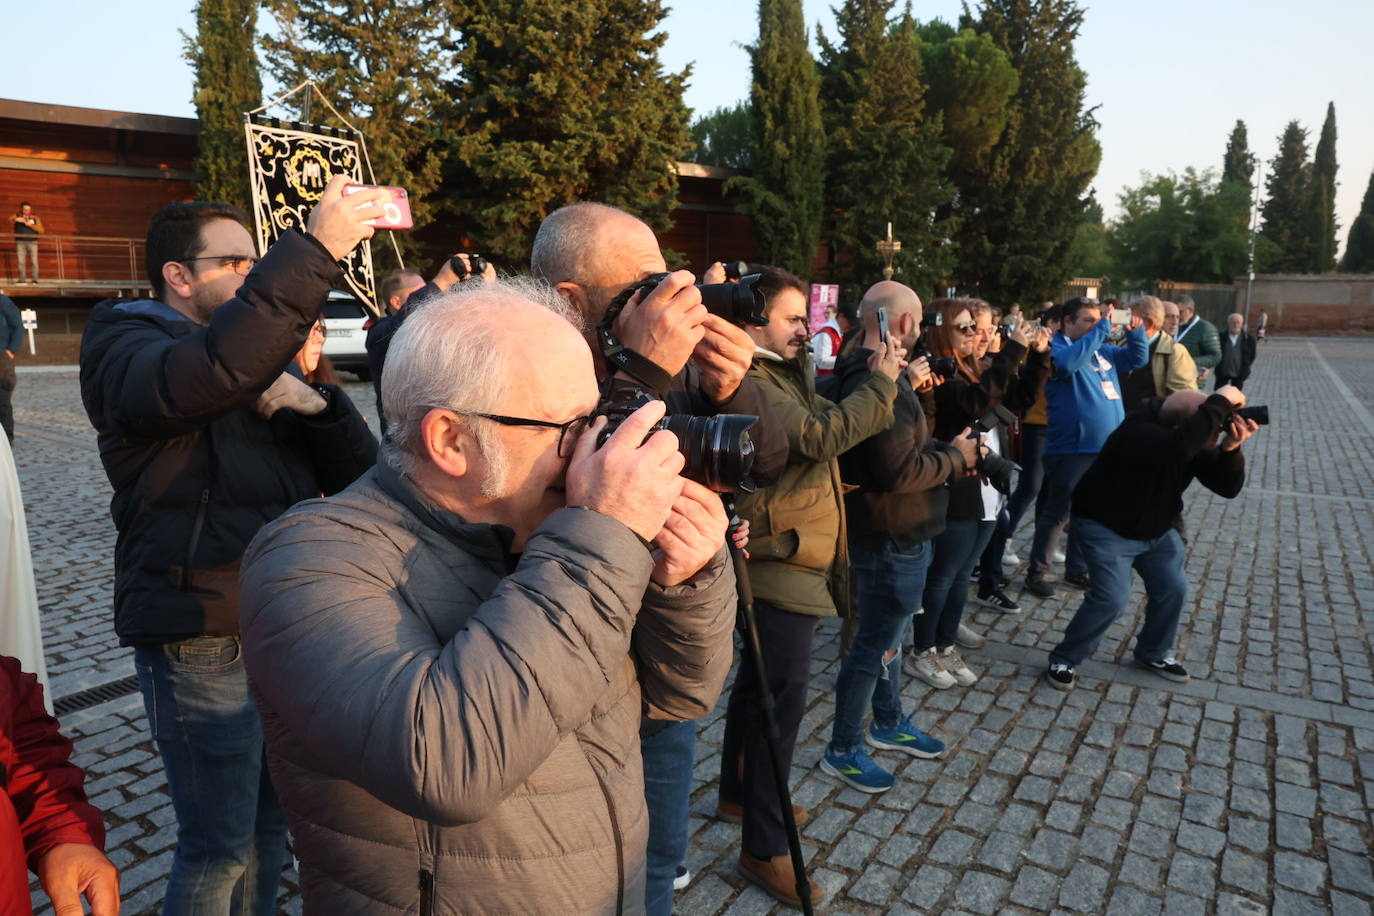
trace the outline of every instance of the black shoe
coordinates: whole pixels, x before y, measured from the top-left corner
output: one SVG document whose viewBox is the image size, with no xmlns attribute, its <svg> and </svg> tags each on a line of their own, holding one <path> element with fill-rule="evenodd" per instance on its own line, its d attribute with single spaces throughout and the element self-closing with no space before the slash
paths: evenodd
<svg viewBox="0 0 1374 916">
<path fill-rule="evenodd" d="M 1064 581 L 1068 584 L 1081 589 L 1087 590 L 1090 586 L 1090 576 L 1086 573 L 1065 572 Z"/>
<path fill-rule="evenodd" d="M 1046 682 L 1055 689 L 1062 691 L 1070 691 L 1075 685 L 1075 669 L 1070 666 L 1056 663 L 1049 666 L 1044 675 Z"/>
<path fill-rule="evenodd" d="M 1033 595 L 1040 598 L 1050 598 L 1055 596 L 1056 591 L 1053 585 L 1044 577 L 1034 577 L 1028 576 L 1025 581 L 1025 590 L 1029 592 Z"/>
<path fill-rule="evenodd" d="M 1187 671 L 1171 655 L 1163 659 L 1155 661 L 1147 661 L 1140 659 L 1136 659 L 1136 663 L 1140 666 L 1155 673 L 1168 680 L 1181 683 L 1188 682 L 1190 677 Z"/>
<path fill-rule="evenodd" d="M 1021 609 L 1019 605 L 1007 596 L 1003 590 L 995 588 L 987 592 L 980 589 L 974 603 L 987 607 L 995 609 L 1003 613 L 1012 614 L 1019 613 Z"/>
</svg>

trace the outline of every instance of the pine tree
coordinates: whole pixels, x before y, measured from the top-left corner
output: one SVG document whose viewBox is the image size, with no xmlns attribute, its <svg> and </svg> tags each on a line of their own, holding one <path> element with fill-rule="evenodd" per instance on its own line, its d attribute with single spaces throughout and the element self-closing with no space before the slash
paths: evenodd
<svg viewBox="0 0 1374 916">
<path fill-rule="evenodd" d="M 808 47 L 800 0 L 759 0 L 759 37 L 748 49 L 752 67 L 751 103 L 755 114 L 751 159 L 754 173 L 730 179 L 725 187 L 744 198 L 739 210 L 751 216 L 762 259 L 805 277 L 810 276 L 822 220 L 825 161 L 825 143 L 819 105 L 819 77 Z"/>
<path fill-rule="evenodd" d="M 251 209 L 249 170 L 244 132 L 244 113 L 261 105 L 261 83 L 254 46 L 257 12 L 257 0 L 199 0 L 195 8 L 197 31 L 194 39 L 183 34 L 184 56 L 195 72 L 193 100 L 200 124 L 195 169 L 197 173 L 196 192 L 199 199 L 232 203 L 247 211 Z"/>
<path fill-rule="evenodd" d="M 1095 137 L 1096 122 L 1084 105 L 1086 76 L 1075 60 L 1073 46 L 1083 20 L 1083 10 L 1072 0 L 986 0 L 976 21 L 966 13 L 962 24 L 990 37 L 1009 59 L 1019 75 L 1018 88 L 1009 103 L 1005 128 L 985 158 L 958 186 L 957 206 L 960 286 L 971 286 L 983 297 L 1000 303 L 1053 298 L 1070 275 L 1071 248 L 1087 205 L 1087 193 L 1100 161 L 1101 149 Z"/>
<path fill-rule="evenodd" d="M 664 74 L 657 54 L 667 36 L 657 29 L 666 13 L 660 0 L 583 0 L 532 4 L 519 0 L 491 0 L 481 3 L 450 1 L 446 15 L 455 35 L 457 75 L 444 89 L 451 103 L 445 135 L 453 153 L 445 173 L 445 205 L 459 228 L 508 265 L 528 264 L 531 243 L 540 222 L 552 210 L 577 200 L 596 200 L 629 210 L 657 231 L 668 229 L 677 198 L 676 161 L 688 153 L 688 112 L 681 99 L 688 72 Z"/>
<path fill-rule="evenodd" d="M 839 45 L 819 36 L 822 110 L 828 146 L 825 230 L 835 257 L 835 277 L 846 285 L 843 294 L 853 300 L 861 296 L 866 286 L 880 279 L 884 261 L 874 247 L 889 222 L 903 247 L 893 260 L 894 277 L 922 292 L 930 288 L 953 267 L 953 250 L 947 239 L 952 227 L 937 217 L 937 210 L 952 199 L 952 186 L 943 175 L 951 153 L 943 144 L 940 114 L 930 117 L 925 112 L 921 57 L 910 15 L 889 22 L 894 0 L 847 0 L 835 11 Z"/>
<path fill-rule="evenodd" d="M 969 27 L 958 32 L 938 19 L 919 26 L 917 38 L 923 61 L 923 75 L 930 85 L 925 100 L 928 117 L 940 116 L 945 143 L 953 152 L 948 172 L 958 186 L 971 185 L 986 171 L 990 154 L 1005 130 L 1010 112 L 1009 103 L 1019 88 L 1020 78 L 1006 53 L 987 35 L 979 34 Z"/>
<path fill-rule="evenodd" d="M 1337 163 L 1336 158 L 1336 129 L 1334 103 L 1329 103 L 1326 116 L 1314 154 L 1312 177 L 1311 228 L 1313 259 L 1310 270 L 1315 273 L 1329 272 L 1335 268 L 1337 245 L 1337 225 L 1335 209 Z"/>
<path fill-rule="evenodd" d="M 432 221 L 434 214 L 429 198 L 439 183 L 444 150 L 434 141 L 439 124 L 436 105 L 441 98 L 441 78 L 446 61 L 438 40 L 444 31 L 433 4 L 417 0 L 265 0 L 278 28 L 278 35 L 263 37 L 263 47 L 268 51 L 269 69 L 280 84 L 292 87 L 307 78 L 314 79 L 329 102 L 363 134 L 377 183 L 404 187 L 408 192 L 416 230 Z M 382 271 L 394 262 L 391 245 L 377 237 L 371 247 Z M 403 252 L 419 247 L 413 232 L 392 233 Z M 310 116 L 315 123 L 335 124 L 333 116 L 316 104 Z"/>
<path fill-rule="evenodd" d="M 690 138 L 696 149 L 690 154 L 691 161 L 701 164 L 736 169 L 749 169 L 751 165 L 750 152 L 753 118 L 752 109 L 748 101 L 741 101 L 732 106 L 717 108 L 692 123 L 690 130 Z"/>
<path fill-rule="evenodd" d="M 1248 188 L 1253 188 L 1255 162 L 1248 146 L 1248 133 L 1245 123 L 1238 119 L 1229 137 L 1223 163 L 1222 182 L 1236 181 Z"/>
<path fill-rule="evenodd" d="M 1314 247 L 1311 233 L 1312 165 L 1308 158 L 1307 131 L 1296 121 L 1289 121 L 1279 139 L 1279 152 L 1271 164 L 1270 172 L 1266 179 L 1266 200 L 1262 208 L 1261 236 L 1269 244 L 1256 252 L 1260 271 L 1271 273 L 1306 273 L 1314 262 Z"/>
<path fill-rule="evenodd" d="M 1342 272 L 1353 273 L 1374 273 L 1374 172 L 1372 172 L 1362 203 L 1360 211 L 1351 226 L 1340 268 Z"/>
</svg>

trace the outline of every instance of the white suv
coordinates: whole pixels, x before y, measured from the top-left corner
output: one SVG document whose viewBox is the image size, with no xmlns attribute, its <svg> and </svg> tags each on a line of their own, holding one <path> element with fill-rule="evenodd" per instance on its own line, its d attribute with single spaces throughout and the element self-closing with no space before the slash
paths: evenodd
<svg viewBox="0 0 1374 916">
<path fill-rule="evenodd" d="M 368 327 L 372 323 L 370 314 L 359 300 L 350 293 L 331 290 L 322 311 L 326 332 L 323 354 L 328 357 L 336 369 L 352 372 L 362 381 L 369 381 L 372 377 L 368 366 L 365 342 Z"/>
</svg>

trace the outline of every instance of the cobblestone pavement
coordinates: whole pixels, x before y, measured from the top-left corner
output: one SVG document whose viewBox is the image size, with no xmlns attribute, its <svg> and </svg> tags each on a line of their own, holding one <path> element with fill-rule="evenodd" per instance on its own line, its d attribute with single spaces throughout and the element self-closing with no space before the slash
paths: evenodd
<svg viewBox="0 0 1374 916">
<path fill-rule="evenodd" d="M 793 771 L 795 799 L 815 812 L 802 838 L 827 913 L 1311 913 L 1368 914 L 1374 901 L 1370 856 L 1374 824 L 1374 577 L 1371 573 L 1374 512 L 1374 341 L 1275 341 L 1264 344 L 1249 397 L 1272 406 L 1275 422 L 1246 446 L 1250 480 L 1241 497 L 1227 502 L 1195 487 L 1187 514 L 1194 599 L 1177 647 L 1195 679 L 1179 686 L 1125 665 L 1141 602 L 1113 628 L 1069 696 L 1039 682 L 1046 652 L 1082 594 L 1068 588 L 1047 602 L 1021 595 L 1024 613 L 1009 616 L 971 607 L 971 623 L 989 634 L 989 647 L 968 657 L 983 676 L 975 687 L 940 692 L 906 685 L 918 723 L 952 745 L 944 761 L 880 759 L 898 770 L 898 786 L 877 798 L 844 788 L 815 769 L 830 728 L 839 628 L 827 622 L 818 632 L 810 703 Z M 16 393 L 19 466 L 25 494 L 54 695 L 58 698 L 131 675 L 130 651 L 118 647 L 110 623 L 112 531 L 106 486 L 72 372 L 25 372 Z M 161 769 L 136 693 L 64 717 L 95 802 L 106 811 L 110 854 L 122 871 L 126 914 L 155 911 L 176 837 Z M 763 913 L 781 909 L 735 872 L 739 828 L 712 821 L 723 724 L 720 709 L 701 725 L 688 862 L 694 880 L 677 898 L 680 914 Z M 288 872 L 282 911 L 300 910 Z M 370 388 L 354 383 L 349 390 L 371 414 Z M 1029 530 L 1015 542 L 1024 556 Z"/>
</svg>

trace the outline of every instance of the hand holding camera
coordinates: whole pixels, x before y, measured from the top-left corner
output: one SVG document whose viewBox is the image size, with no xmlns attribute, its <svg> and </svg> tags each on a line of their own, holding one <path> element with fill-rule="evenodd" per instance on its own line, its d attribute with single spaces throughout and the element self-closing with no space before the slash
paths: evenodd
<svg viewBox="0 0 1374 916">
<path fill-rule="evenodd" d="M 345 197 L 342 188 L 352 182 L 347 175 L 335 174 L 324 190 L 321 198 L 308 217 L 306 231 L 324 246 L 336 260 L 341 260 L 363 241 L 372 238 L 375 228 L 367 222 L 383 217 L 382 202 L 390 198 L 388 192 L 380 188 L 367 188 Z"/>
<path fill-rule="evenodd" d="M 565 484 L 567 505 L 584 506 L 617 519 L 647 542 L 659 535 L 683 489 L 684 479 L 679 476 L 685 463 L 674 434 L 665 430 L 650 433 L 667 411 L 663 401 L 651 400 L 626 417 L 601 448 L 596 447 L 608 420 L 605 416 L 597 417 L 581 435 L 568 465 Z"/>
<path fill-rule="evenodd" d="M 646 358 L 670 375 L 680 372 L 705 334 L 704 325 L 708 312 L 692 274 L 687 271 L 676 271 L 665 276 L 654 289 L 646 293 L 639 291 L 626 303 L 615 324 L 616 334 L 623 345 Z"/>
<path fill-rule="evenodd" d="M 753 341 L 742 329 L 717 315 L 709 314 L 703 324 L 704 334 L 692 354 L 692 358 L 702 373 L 702 390 L 714 404 L 724 404 L 732 398 L 750 367 L 755 349 Z"/>
<path fill-rule="evenodd" d="M 269 421 L 279 409 L 286 408 L 304 416 L 312 416 L 320 413 L 328 407 L 328 402 L 316 389 L 287 372 L 283 372 L 258 399 L 254 406 L 258 414 Z"/>
<path fill-rule="evenodd" d="M 981 459 L 981 452 L 984 447 L 981 442 L 981 437 L 970 427 L 966 427 L 954 439 L 950 444 L 957 450 L 963 459 L 967 473 L 976 473 Z"/>
<path fill-rule="evenodd" d="M 651 580 L 663 587 L 672 587 L 690 579 L 708 563 L 724 543 L 728 522 L 720 496 L 693 480 L 685 480 L 680 494 L 672 506 L 668 517 L 659 533 L 653 540 L 654 571 Z"/>
<path fill-rule="evenodd" d="M 907 364 L 905 372 L 913 391 L 922 392 L 933 389 L 937 383 L 936 378 L 932 372 L 927 357 L 922 355 Z"/>
<path fill-rule="evenodd" d="M 1236 409 L 1243 408 L 1246 403 L 1246 398 L 1242 390 L 1234 386 L 1228 384 L 1216 390 L 1214 393 L 1227 398 Z"/>
</svg>

